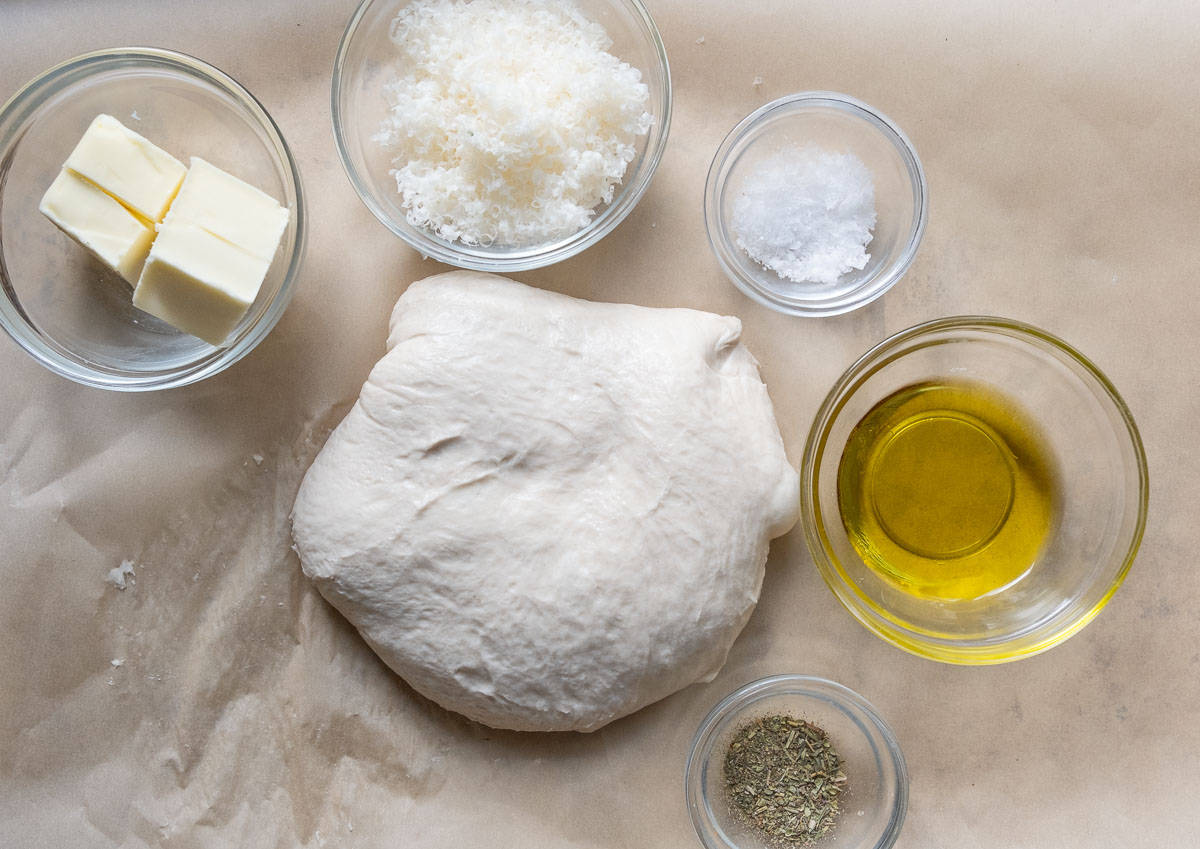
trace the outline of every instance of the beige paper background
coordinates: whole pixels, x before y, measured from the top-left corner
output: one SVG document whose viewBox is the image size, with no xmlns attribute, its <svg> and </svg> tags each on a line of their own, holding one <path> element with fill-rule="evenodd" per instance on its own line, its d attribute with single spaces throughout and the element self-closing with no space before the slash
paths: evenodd
<svg viewBox="0 0 1200 849">
<path fill-rule="evenodd" d="M 196 387 L 138 397 L 81 388 L 43 371 L 5 338 L 0 351 L 0 847 L 689 847 L 698 845 L 682 801 L 682 769 L 692 732 L 713 702 L 752 677 L 789 671 L 831 676 L 866 695 L 895 729 L 911 768 L 912 798 L 900 847 L 1186 847 L 1200 843 L 1200 605 L 1197 450 L 1196 222 L 1200 214 L 1199 28 L 1195 3 L 820 2 L 651 0 L 671 58 L 677 101 L 669 148 L 647 197 L 601 245 L 559 266 L 515 276 L 534 285 L 596 299 L 698 308 L 739 315 L 773 397 L 791 458 L 798 460 L 811 416 L 836 375 L 873 342 L 923 319 L 974 311 L 1028 320 L 1064 337 L 1094 359 L 1122 391 L 1141 428 L 1151 464 L 1152 508 L 1144 546 L 1127 582 L 1103 614 L 1076 638 L 1040 657 L 996 668 L 956 669 L 911 657 L 867 634 L 823 587 L 798 531 L 774 545 L 760 605 L 721 674 L 592 735 L 531 736 L 490 731 L 443 712 L 398 682 L 300 576 L 285 521 L 299 476 L 383 349 L 387 311 L 408 281 L 440 270 L 391 237 L 358 202 L 335 159 L 328 107 L 330 65 L 352 2 L 70 2 L 11 0 L 0 5 L 0 97 L 57 61 L 94 48 L 143 43 L 190 52 L 229 72 L 265 102 L 295 150 L 311 202 L 311 241 L 298 295 L 277 329 L 252 356 Z M 700 200 L 707 163 L 726 130 L 763 101 L 803 88 L 846 91 L 884 110 L 912 137 L 927 170 L 933 206 L 922 250 L 907 277 L 881 301 L 845 317 L 804 321 L 774 314 L 742 297 L 722 276 L 706 246 Z M 135 561 L 136 583 L 120 593 L 102 579 L 126 557 Z"/>
</svg>

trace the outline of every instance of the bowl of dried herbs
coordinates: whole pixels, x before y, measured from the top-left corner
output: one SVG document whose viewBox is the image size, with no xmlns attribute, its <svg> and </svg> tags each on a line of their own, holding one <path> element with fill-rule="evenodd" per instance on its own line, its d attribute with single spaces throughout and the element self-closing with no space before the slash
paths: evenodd
<svg viewBox="0 0 1200 849">
<path fill-rule="evenodd" d="M 702 722 L 693 742 L 686 767 L 685 786 L 689 811 L 701 843 L 708 849 L 797 849 L 826 846 L 839 849 L 887 849 L 899 835 L 907 807 L 908 779 L 903 756 L 892 731 L 866 699 L 836 682 L 805 675 L 778 675 L 749 683 L 719 702 Z"/>
</svg>

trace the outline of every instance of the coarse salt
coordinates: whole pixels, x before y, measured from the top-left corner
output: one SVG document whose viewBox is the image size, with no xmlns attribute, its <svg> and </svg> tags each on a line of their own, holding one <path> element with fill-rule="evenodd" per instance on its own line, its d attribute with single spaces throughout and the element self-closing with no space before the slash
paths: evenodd
<svg viewBox="0 0 1200 849">
<path fill-rule="evenodd" d="M 648 112 L 649 91 L 638 70 L 607 52 L 612 42 L 602 26 L 586 19 L 572 3 L 561 0 L 418 0 L 405 7 L 393 22 L 391 37 L 399 50 L 398 77 L 384 88 L 391 110 L 375 139 L 392 154 L 393 174 L 408 221 L 447 240 L 472 245 L 524 246 L 569 236 L 586 226 L 598 205 L 609 201 L 637 152 L 637 137 L 647 134 L 654 120 Z"/>
<path fill-rule="evenodd" d="M 863 269 L 871 258 L 865 247 L 870 243 L 876 220 L 873 183 L 869 169 L 852 153 L 833 153 L 810 147 L 791 147 L 778 151 L 752 167 L 734 201 L 731 222 L 737 245 L 756 261 L 785 278 L 797 282 L 833 284 L 846 272 Z"/>
</svg>

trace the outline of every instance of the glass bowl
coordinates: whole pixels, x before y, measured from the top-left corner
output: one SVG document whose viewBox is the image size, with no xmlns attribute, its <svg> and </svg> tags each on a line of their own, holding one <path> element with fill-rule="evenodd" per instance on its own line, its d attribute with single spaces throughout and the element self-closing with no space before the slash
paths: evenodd
<svg viewBox="0 0 1200 849">
<path fill-rule="evenodd" d="M 845 849 L 884 849 L 893 845 L 900 833 L 907 807 L 909 784 L 905 762 L 893 732 L 867 701 L 845 686 L 822 678 L 799 675 L 777 675 L 749 683 L 719 702 L 702 722 L 693 741 L 685 772 L 685 791 L 689 811 L 698 836 L 706 849 L 770 849 L 774 846 L 732 813 L 723 775 L 725 753 L 732 738 L 745 723 L 772 714 L 786 714 L 809 722 L 825 731 L 842 760 L 847 783 L 837 828 L 814 846 L 830 845 Z"/>
<path fill-rule="evenodd" d="M 926 225 L 928 191 L 922 166 L 910 141 L 892 121 L 866 104 L 847 95 L 830 92 L 805 92 L 782 97 L 756 110 L 735 126 L 722 142 L 709 169 L 705 188 L 704 211 L 709 242 L 723 271 L 742 292 L 759 303 L 786 314 L 812 317 L 842 314 L 872 302 L 897 283 L 913 261 Z M 739 245 L 731 227 L 734 205 L 746 179 L 763 160 L 791 147 L 814 148 L 833 154 L 849 153 L 857 157 L 870 172 L 874 186 L 877 220 L 867 249 L 871 257 L 863 269 L 842 274 L 835 283 L 794 282 L 755 261 Z"/>
<path fill-rule="evenodd" d="M 1106 377 L 1081 354 L 1062 341 L 1034 327 L 1005 319 L 967 316 L 932 321 L 898 333 L 868 351 L 838 380 L 818 411 L 805 448 L 801 484 L 802 518 L 807 541 L 823 578 L 844 606 L 872 632 L 901 648 L 927 658 L 961 664 L 994 664 L 1037 654 L 1070 637 L 1094 618 L 1118 589 L 1134 558 L 1145 527 L 1148 499 L 1148 473 L 1142 444 L 1130 412 Z M 906 386 L 950 382 L 981 385 L 1005 399 L 1037 430 L 1057 492 L 1043 542 L 1012 581 L 972 597 L 939 597 L 909 591 L 866 566 L 852 543 L 839 509 L 838 478 L 842 455 L 853 429 L 876 404 Z M 953 555 L 942 561 L 952 569 Z"/>
<path fill-rule="evenodd" d="M 220 372 L 250 352 L 276 324 L 291 299 L 303 251 L 306 224 L 299 172 L 278 127 L 251 94 L 226 74 L 190 56 L 154 48 L 118 48 L 85 54 L 51 68 L 22 88 L 0 111 L 0 324 L 17 343 L 49 370 L 83 384 L 114 390 L 143 391 L 186 385 Z M 40 214 L 39 201 L 93 118 L 106 112 L 186 163 L 190 156 L 200 156 L 270 194 L 290 209 L 290 218 L 277 253 L 254 303 L 223 345 L 216 348 L 132 307 L 130 287 Z"/>
<path fill-rule="evenodd" d="M 603 26 L 613 43 L 608 52 L 639 70 L 650 94 L 648 109 L 655 122 L 647 134 L 638 138 L 636 154 L 610 202 L 596 207 L 594 216 L 586 226 L 571 236 L 544 243 L 517 247 L 469 245 L 439 237 L 426 228 L 412 225 L 408 220 L 393 176 L 388 173 L 393 167 L 390 154 L 372 138 L 380 129 L 389 110 L 382 88 L 394 75 L 393 61 L 398 52 L 390 39 L 390 23 L 410 0 L 365 0 L 351 18 L 336 54 L 332 85 L 332 116 L 336 147 L 351 184 L 367 208 L 390 230 L 423 255 L 451 265 L 483 271 L 508 272 L 542 267 L 569 258 L 599 241 L 624 219 L 645 193 L 664 151 L 671 119 L 672 91 L 666 52 L 656 26 L 641 0 L 576 0 L 575 4 L 586 18 Z"/>
</svg>

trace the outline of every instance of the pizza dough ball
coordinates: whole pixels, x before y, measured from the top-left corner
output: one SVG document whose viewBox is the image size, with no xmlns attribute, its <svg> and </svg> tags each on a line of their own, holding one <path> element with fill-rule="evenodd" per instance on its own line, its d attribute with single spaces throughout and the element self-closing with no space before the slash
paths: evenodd
<svg viewBox="0 0 1200 849">
<path fill-rule="evenodd" d="M 353 408 L 327 442 L 303 480 L 293 511 L 294 538 L 304 570 L 387 664 L 416 690 L 449 709 L 498 729 L 590 731 L 717 672 L 757 602 L 770 540 L 792 527 L 798 510 L 798 479 L 788 460 L 756 362 L 740 342 L 739 320 L 686 309 L 656 309 L 581 301 L 482 273 L 452 272 L 412 284 L 393 309 L 387 354 L 376 364 Z"/>
</svg>

